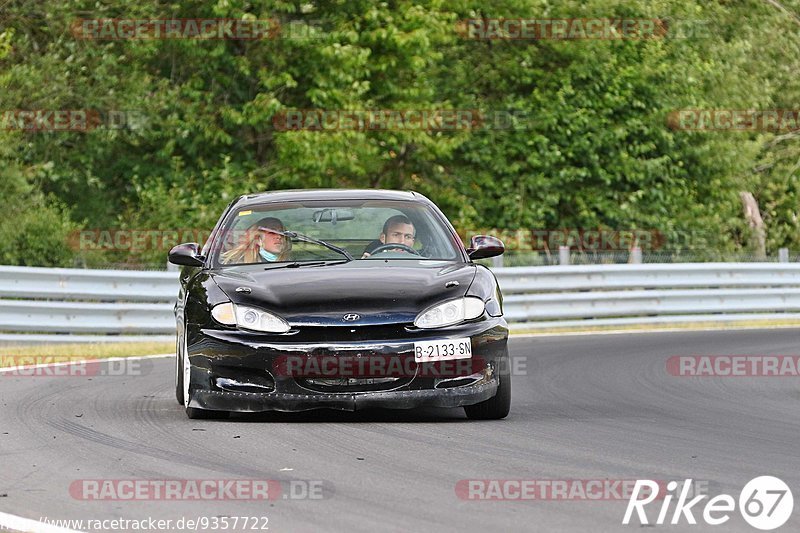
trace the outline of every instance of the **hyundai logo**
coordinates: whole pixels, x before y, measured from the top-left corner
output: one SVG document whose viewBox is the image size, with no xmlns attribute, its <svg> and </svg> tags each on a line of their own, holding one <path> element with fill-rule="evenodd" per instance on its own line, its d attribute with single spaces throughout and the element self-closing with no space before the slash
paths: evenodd
<svg viewBox="0 0 800 533">
<path fill-rule="evenodd" d="M 343 316 L 343 320 L 348 321 L 355 321 L 360 319 L 362 317 L 358 314 L 354 313 L 348 313 Z"/>
</svg>

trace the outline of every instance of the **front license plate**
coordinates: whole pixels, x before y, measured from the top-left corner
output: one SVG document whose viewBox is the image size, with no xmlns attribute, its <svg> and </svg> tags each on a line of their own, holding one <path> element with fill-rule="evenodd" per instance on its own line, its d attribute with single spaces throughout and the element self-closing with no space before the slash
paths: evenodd
<svg viewBox="0 0 800 533">
<path fill-rule="evenodd" d="M 455 339 L 432 341 L 423 341 L 414 343 L 415 358 L 416 363 L 447 360 L 468 358 L 472 358 L 471 341 L 468 337 L 467 338 Z"/>
</svg>

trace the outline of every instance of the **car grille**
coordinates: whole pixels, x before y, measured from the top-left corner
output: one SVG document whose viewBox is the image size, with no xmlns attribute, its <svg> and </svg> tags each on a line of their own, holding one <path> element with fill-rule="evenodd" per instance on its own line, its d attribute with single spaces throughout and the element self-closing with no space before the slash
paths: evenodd
<svg viewBox="0 0 800 533">
<path fill-rule="evenodd" d="M 297 327 L 298 333 L 292 337 L 292 342 L 342 342 L 365 341 L 380 341 L 403 340 L 413 337 L 413 333 L 406 330 L 406 326 L 413 326 L 409 323 L 372 326 L 305 326 Z"/>
<path fill-rule="evenodd" d="M 296 379 L 296 382 L 301 386 L 307 389 L 319 392 L 365 392 L 393 390 L 410 382 L 412 378 L 390 378 L 306 378 Z"/>
</svg>

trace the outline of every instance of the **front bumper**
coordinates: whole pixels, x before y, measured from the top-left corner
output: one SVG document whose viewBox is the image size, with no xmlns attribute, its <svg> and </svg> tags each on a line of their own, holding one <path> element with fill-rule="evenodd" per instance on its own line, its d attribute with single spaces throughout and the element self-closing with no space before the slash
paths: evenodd
<svg viewBox="0 0 800 533">
<path fill-rule="evenodd" d="M 193 393 L 190 406 L 205 409 L 244 412 L 279 411 L 293 412 L 327 408 L 346 411 L 353 411 L 371 408 L 382 408 L 405 409 L 423 407 L 444 407 L 448 408 L 474 404 L 493 397 L 496 393 L 498 383 L 496 378 L 492 378 L 482 383 L 455 388 L 420 390 L 401 390 L 377 392 L 347 393 L 332 393 L 328 394 L 316 392 L 304 394 L 270 393 L 266 394 L 208 390 L 199 390 Z"/>
<path fill-rule="evenodd" d="M 189 326 L 187 330 L 187 350 L 191 368 L 190 407 L 205 409 L 243 412 L 284 411 L 291 412 L 325 408 L 349 411 L 371 408 L 457 407 L 478 403 L 495 396 L 498 385 L 498 368 L 508 364 L 507 345 L 508 329 L 503 317 L 490 317 L 486 320 L 438 330 L 406 330 L 402 339 L 373 337 L 365 341 L 363 332 L 356 330 L 352 335 L 352 340 L 342 340 L 338 330 L 335 341 L 311 342 L 308 336 L 293 336 L 263 335 L 232 330 L 207 329 Z M 361 359 L 379 358 L 401 362 L 398 367 L 413 370 L 379 383 L 359 375 L 336 385 L 282 372 L 280 363 L 288 357 L 303 360 L 315 357 Z M 428 367 L 414 363 L 414 341 L 455 339 L 469 337 L 472 345 L 472 367 L 467 373 L 454 376 L 432 373 Z"/>
</svg>

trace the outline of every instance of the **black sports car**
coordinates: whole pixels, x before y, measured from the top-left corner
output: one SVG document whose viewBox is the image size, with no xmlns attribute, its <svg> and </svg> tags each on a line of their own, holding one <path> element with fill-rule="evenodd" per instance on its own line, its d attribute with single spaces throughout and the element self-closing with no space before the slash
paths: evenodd
<svg viewBox="0 0 800 533">
<path fill-rule="evenodd" d="M 296 190 L 247 195 L 234 200 L 222 215 L 202 251 L 196 243 L 179 244 L 169 252 L 169 261 L 182 267 L 179 294 L 175 310 L 177 326 L 176 396 L 190 418 L 226 417 L 230 412 L 291 411 L 328 408 L 353 411 L 366 408 L 463 407 L 469 419 L 503 419 L 510 410 L 511 382 L 507 348 L 508 333 L 499 286 L 491 270 L 472 261 L 504 253 L 502 241 L 488 236 L 475 236 L 466 250 L 455 230 L 435 204 L 418 193 L 377 190 Z"/>
</svg>

